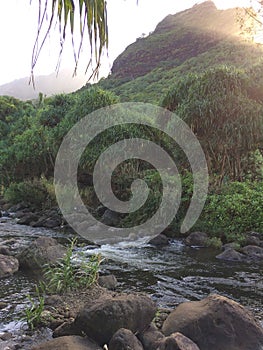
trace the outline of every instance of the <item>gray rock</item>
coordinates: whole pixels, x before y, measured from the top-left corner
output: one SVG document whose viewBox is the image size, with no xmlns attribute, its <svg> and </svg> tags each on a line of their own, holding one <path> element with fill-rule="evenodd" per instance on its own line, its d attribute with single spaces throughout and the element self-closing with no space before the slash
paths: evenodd
<svg viewBox="0 0 263 350">
<path fill-rule="evenodd" d="M 39 237 L 26 248 L 22 251 L 18 257 L 21 268 L 32 270 L 41 270 L 45 264 L 53 264 L 58 263 L 59 259 L 63 258 L 66 252 L 66 248 L 60 244 L 54 239 L 50 237 Z"/>
<path fill-rule="evenodd" d="M 3 302 L 0 301 L 0 310 L 5 308 L 9 305 L 7 303 Z"/>
<path fill-rule="evenodd" d="M 263 346 L 263 329 L 250 312 L 240 305 L 232 300 L 222 296 L 216 295 L 211 295 L 200 301 L 188 302 L 180 304 L 167 318 L 164 323 L 162 329 L 163 332 L 167 337 L 176 332 L 180 332 L 197 344 L 201 350 L 220 350 L 224 349 L 231 350 L 261 350 Z"/>
<path fill-rule="evenodd" d="M 120 218 L 119 213 L 113 211 L 108 209 L 106 209 L 101 219 L 101 220 L 105 225 L 112 226 L 117 226 L 120 220 Z"/>
<path fill-rule="evenodd" d="M 38 220 L 39 216 L 36 214 L 32 213 L 28 213 L 26 214 L 17 221 L 18 224 L 25 225 L 29 225 Z"/>
<path fill-rule="evenodd" d="M 263 259 L 263 248 L 258 246 L 257 246 L 250 245 L 243 248 L 242 251 L 247 256 L 252 259 Z"/>
<path fill-rule="evenodd" d="M 0 254 L 0 278 L 6 277 L 13 274 L 18 271 L 19 267 L 19 263 L 17 259 L 14 257 Z"/>
<path fill-rule="evenodd" d="M 4 246 L 0 246 L 0 254 L 5 255 L 6 255 L 10 256 L 11 254 L 10 250 L 6 247 Z"/>
<path fill-rule="evenodd" d="M 109 343 L 109 350 L 144 350 L 143 346 L 142 345 L 138 339 L 131 331 L 127 329 L 121 328 L 114 334 Z"/>
<path fill-rule="evenodd" d="M 222 246 L 222 247 L 224 251 L 226 250 L 230 250 L 228 249 L 232 250 L 236 250 L 240 248 L 240 245 L 238 243 L 234 242 L 229 242 L 231 243 L 227 243 Z"/>
<path fill-rule="evenodd" d="M 245 257 L 244 255 L 238 252 L 231 248 L 226 250 L 220 254 L 215 257 L 218 259 L 228 261 L 244 261 Z"/>
<path fill-rule="evenodd" d="M 117 286 L 118 282 L 115 276 L 111 274 L 112 275 L 99 276 L 98 280 L 98 284 L 102 287 L 106 288 L 110 290 L 115 290 Z"/>
<path fill-rule="evenodd" d="M 163 234 L 160 234 L 156 236 L 149 241 L 149 245 L 150 244 L 157 247 L 165 246 L 169 244 L 169 238 Z"/>
<path fill-rule="evenodd" d="M 185 240 L 186 245 L 193 246 L 197 246 L 202 247 L 206 246 L 208 238 L 208 236 L 206 233 L 202 232 L 192 232 Z"/>
<path fill-rule="evenodd" d="M 130 330 L 134 333 L 143 331 L 151 322 L 156 312 L 156 307 L 153 301 L 148 296 L 133 294 L 126 295 L 111 296 L 107 295 L 101 297 L 80 311 L 75 320 L 75 326 L 78 331 L 82 331 L 89 337 L 97 342 L 101 346 L 108 343 L 115 332 L 121 328 L 125 328 Z"/>
</svg>

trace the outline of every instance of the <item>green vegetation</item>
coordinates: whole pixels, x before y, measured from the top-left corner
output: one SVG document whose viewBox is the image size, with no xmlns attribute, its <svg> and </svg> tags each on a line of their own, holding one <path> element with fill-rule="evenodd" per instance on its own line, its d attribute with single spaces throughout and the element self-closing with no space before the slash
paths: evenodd
<svg viewBox="0 0 263 350">
<path fill-rule="evenodd" d="M 100 255 L 94 255 L 88 260 L 82 258 L 80 266 L 78 266 L 72 262 L 73 249 L 76 243 L 75 239 L 71 241 L 65 256 L 56 266 L 47 266 L 44 274 L 45 286 L 46 292 L 50 293 L 61 294 L 71 291 L 79 289 L 88 288 L 97 282 L 99 269 L 102 259 Z"/>
<path fill-rule="evenodd" d="M 42 323 L 42 314 L 44 310 L 44 306 L 45 298 L 42 294 L 38 286 L 36 286 L 36 296 L 34 299 L 32 296 L 28 295 L 28 299 L 31 305 L 24 309 L 24 314 L 21 319 L 21 320 L 26 322 L 30 330 L 34 329 Z"/>
<path fill-rule="evenodd" d="M 45 317 L 44 313 L 45 297 L 48 294 L 61 294 L 84 289 L 89 288 L 97 282 L 100 264 L 103 261 L 100 255 L 93 255 L 88 259 L 82 255 L 80 263 L 77 264 L 73 262 L 73 250 L 78 240 L 74 239 L 69 244 L 65 257 L 55 266 L 46 266 L 43 280 L 36 286 L 34 295 L 28 295 L 28 298 L 30 305 L 26 307 L 22 316 L 21 320 L 26 321 L 30 329 L 32 330 L 37 327 L 45 324 Z"/>
<path fill-rule="evenodd" d="M 76 93 L 58 95 L 47 98 L 40 95 L 38 100 L 23 102 L 8 96 L 0 96 L 0 186 L 6 200 L 14 204 L 22 201 L 37 209 L 55 205 L 55 197 L 52 183 L 56 155 L 63 138 L 76 122 L 97 109 L 123 101 L 139 101 L 156 103 L 174 112 L 189 125 L 199 140 L 206 156 L 210 174 L 210 190 L 203 213 L 193 229 L 205 230 L 211 236 L 208 245 L 219 246 L 219 239 L 226 241 L 236 240 L 242 243 L 244 232 L 251 230 L 263 232 L 262 204 L 263 160 L 263 74 L 262 46 L 253 44 L 238 35 L 240 28 L 235 21 L 235 11 L 218 12 L 212 4 L 206 2 L 176 15 L 165 18 L 151 35 L 139 39 L 124 52 L 114 63 L 111 76 L 94 86 L 88 84 Z M 162 146 L 175 161 L 181 175 L 183 193 L 179 210 L 171 228 L 176 234 L 188 208 L 193 190 L 193 182 L 187 159 L 175 143 L 156 129 L 132 124 L 110 129 L 97 136 L 86 148 L 81 158 L 78 171 L 80 193 L 86 205 L 95 211 L 100 204 L 92 186 L 84 179 L 91 177 L 95 163 L 101 153 L 111 144 L 128 137 L 139 137 L 148 139 Z M 121 225 L 130 226 L 143 222 L 155 212 L 160 203 L 163 191 L 160 176 L 149 164 L 136 159 L 124 162 L 114 172 L 112 179 L 112 190 L 120 200 L 128 200 L 131 195 L 130 185 L 135 178 L 144 179 L 150 187 L 149 197 L 142 209 L 130 214 L 122 216 Z M 64 261 L 52 283 L 54 289 L 60 290 L 60 279 L 71 282 L 72 274 L 69 261 Z M 169 120 L 159 120 L 162 125 L 172 128 L 176 126 Z M 212 33 L 211 27 L 223 29 Z M 175 181 L 172 175 L 168 181 Z M 65 185 L 65 193 L 69 192 Z"/>
</svg>

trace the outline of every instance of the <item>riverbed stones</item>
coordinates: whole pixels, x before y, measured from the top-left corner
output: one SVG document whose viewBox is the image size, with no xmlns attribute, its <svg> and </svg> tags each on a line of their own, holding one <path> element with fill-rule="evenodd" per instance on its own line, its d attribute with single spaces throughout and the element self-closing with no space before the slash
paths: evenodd
<svg viewBox="0 0 263 350">
<path fill-rule="evenodd" d="M 131 350 L 129 349 L 136 350 L 144 350 L 144 349 L 141 343 L 138 339 L 130 330 L 123 328 L 121 328 L 114 334 L 109 343 L 109 350 Z"/>
<path fill-rule="evenodd" d="M 18 221 L 17 222 L 18 224 L 25 225 L 31 225 L 36 221 L 38 220 L 39 216 L 37 214 L 29 212 L 30 213 L 27 213 L 20 217 Z"/>
<path fill-rule="evenodd" d="M 165 321 L 162 328 L 163 333 L 168 336 L 176 332 L 180 332 L 198 345 L 201 350 L 220 350 L 224 349 L 231 350 L 261 350 L 263 346 L 263 329 L 254 318 L 249 311 L 239 304 L 225 297 L 217 295 L 211 295 L 200 301 L 188 302 L 180 304 L 168 317 Z"/>
<path fill-rule="evenodd" d="M 17 259 L 14 257 L 1 254 L 0 255 L 0 278 L 3 278 L 13 274 L 18 271 L 19 267 L 19 263 Z"/>
<path fill-rule="evenodd" d="M 86 338 L 84 338 L 80 336 L 66 336 L 58 338 L 57 338 L 41 344 L 32 348 L 32 350 L 74 350 L 101 350 L 103 349 L 90 340 Z"/>
<path fill-rule="evenodd" d="M 208 236 L 206 233 L 202 232 L 192 232 L 185 240 L 185 244 L 189 246 L 197 246 L 202 247 L 206 246 L 208 238 Z"/>
<path fill-rule="evenodd" d="M 41 270 L 45 264 L 53 264 L 58 263 L 59 259 L 63 258 L 66 252 L 66 248 L 60 244 L 54 239 L 50 237 L 39 237 L 34 241 L 20 253 L 18 257 L 20 264 L 23 269 L 34 270 Z"/>
<path fill-rule="evenodd" d="M 186 337 L 182 334 L 177 332 L 172 334 L 168 337 L 166 337 L 161 340 L 159 345 L 156 350 L 200 350 L 200 349 L 193 341 Z"/>
<path fill-rule="evenodd" d="M 215 257 L 220 260 L 231 261 L 244 261 L 245 259 L 245 255 L 240 253 L 233 249 L 229 248 L 230 249 L 227 249 Z"/>
<path fill-rule="evenodd" d="M 243 247 L 242 251 L 248 258 L 255 259 L 263 259 L 263 248 L 262 248 L 258 246 L 250 245 Z"/>
<path fill-rule="evenodd" d="M 102 346 L 107 343 L 108 344 L 114 333 L 121 328 L 125 328 L 130 330 L 134 333 L 143 331 L 151 322 L 156 312 L 156 307 L 153 301 L 148 296 L 133 294 L 122 294 L 120 295 L 109 295 L 103 296 L 86 306 L 80 311 L 75 320 L 75 326 L 78 331 L 82 331 L 90 338 L 95 340 L 98 344 Z"/>
</svg>

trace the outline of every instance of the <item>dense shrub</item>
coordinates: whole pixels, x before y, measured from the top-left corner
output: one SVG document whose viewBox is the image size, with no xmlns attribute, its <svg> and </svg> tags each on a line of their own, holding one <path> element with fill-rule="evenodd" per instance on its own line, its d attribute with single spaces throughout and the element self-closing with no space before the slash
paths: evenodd
<svg viewBox="0 0 263 350">
<path fill-rule="evenodd" d="M 262 209 L 263 203 L 263 182 L 235 182 L 225 185 L 216 193 L 212 193 L 208 195 L 207 201 L 202 214 L 196 225 L 196 228 L 201 229 L 207 232 L 212 236 L 220 236 L 225 237 L 227 241 L 242 240 L 242 233 L 249 231 L 257 231 L 263 234 L 263 213 Z"/>
</svg>

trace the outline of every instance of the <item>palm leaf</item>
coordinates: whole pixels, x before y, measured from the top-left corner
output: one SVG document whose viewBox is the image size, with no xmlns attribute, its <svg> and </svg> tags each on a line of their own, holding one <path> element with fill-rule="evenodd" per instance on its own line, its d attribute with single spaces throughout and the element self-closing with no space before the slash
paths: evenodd
<svg viewBox="0 0 263 350">
<path fill-rule="evenodd" d="M 89 39 L 90 50 L 86 71 L 87 71 L 90 66 L 93 65 L 92 73 L 89 79 L 94 76 L 97 77 L 101 60 L 101 57 L 104 49 L 108 50 L 108 37 L 107 14 L 106 0 L 39 0 L 38 27 L 32 54 L 31 69 L 31 80 L 34 86 L 34 69 L 38 61 L 39 56 L 48 36 L 52 29 L 54 29 L 56 22 L 58 22 L 60 35 L 60 41 L 59 43 L 61 48 L 58 59 L 57 70 L 58 72 L 65 41 L 67 36 L 67 29 L 69 26 L 72 37 L 72 45 L 75 61 L 75 65 L 74 74 L 76 74 L 84 37 L 86 36 L 86 31 Z M 80 30 L 80 42 L 76 51 L 75 42 L 74 44 L 75 27 L 76 21 Z M 47 26 L 45 26 L 46 22 L 46 18 L 49 18 Z"/>
</svg>

